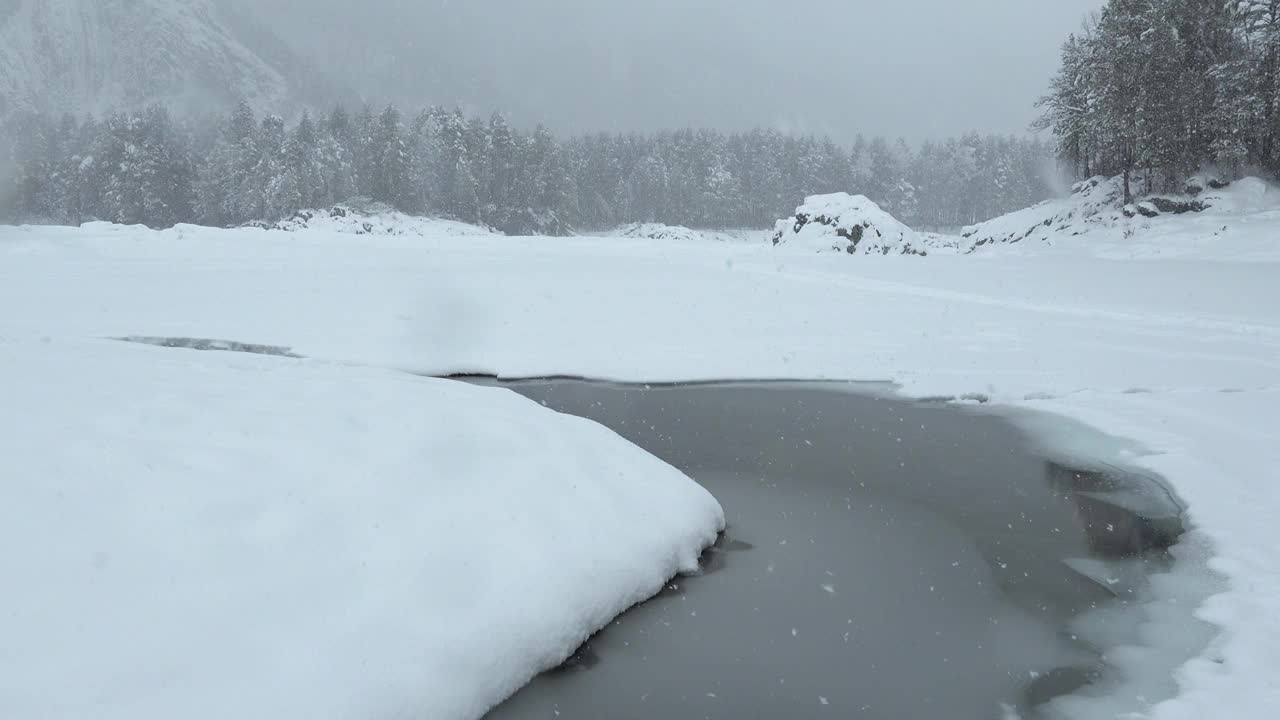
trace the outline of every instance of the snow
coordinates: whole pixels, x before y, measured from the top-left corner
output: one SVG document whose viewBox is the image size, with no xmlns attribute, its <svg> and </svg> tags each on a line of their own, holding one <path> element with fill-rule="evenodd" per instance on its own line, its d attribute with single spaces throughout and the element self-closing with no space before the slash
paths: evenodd
<svg viewBox="0 0 1280 720">
<path fill-rule="evenodd" d="M 1245 178 L 1219 189 L 1206 189 L 1194 196 L 1160 196 L 1122 207 L 1123 188 L 1120 178 L 1096 178 L 1077 184 L 1071 196 L 1049 201 L 963 230 L 968 252 L 1012 254 L 1080 254 L 1110 258 L 1175 258 L 1220 260 L 1233 262 L 1274 261 L 1280 258 L 1280 243 L 1275 242 L 1275 229 L 1280 226 L 1280 191 L 1258 178 Z M 1178 214 L 1159 211 L 1158 203 L 1205 205 L 1204 211 Z M 1198 181 L 1189 185 L 1208 188 L 1208 182 Z"/>
<path fill-rule="evenodd" d="M 1280 660 L 1280 541 L 1270 527 L 1280 509 L 1280 451 L 1273 438 L 1280 416 L 1280 291 L 1275 283 L 1280 219 L 1268 186 L 1239 182 L 1223 191 L 1205 191 L 1210 210 L 1125 224 L 1087 223 L 1088 235 L 1057 234 L 964 256 L 867 257 L 853 263 L 766 244 L 656 242 L 634 239 L 365 236 L 315 230 L 297 233 L 181 227 L 162 232 L 112 226 L 0 229 L 0 335 L 20 364 L 4 374 L 6 425 L 30 434 L 28 415 L 72 422 L 91 438 L 113 431 L 110 419 L 97 424 L 40 406 L 47 383 L 23 382 L 23 377 L 68 377 L 68 388 L 105 393 L 117 382 L 161 411 L 173 404 L 129 378 L 128 368 L 171 361 L 214 376 L 216 393 L 179 371 L 162 387 L 202 394 L 186 406 L 202 407 L 226 392 L 246 404 L 271 388 L 216 378 L 246 363 L 282 382 L 293 370 L 333 374 L 323 385 L 300 380 L 293 397 L 270 403 L 311 424 L 343 416 L 327 409 L 363 397 L 348 385 L 348 372 L 407 384 L 384 368 L 425 373 L 478 372 L 507 376 L 574 375 L 633 381 L 757 378 L 886 380 L 912 397 L 975 398 L 1075 419 L 1125 441 L 1102 449 L 1092 440 L 1076 451 L 1157 471 L 1177 488 L 1205 545 L 1206 569 L 1193 556 L 1182 565 L 1202 581 L 1210 568 L 1223 583 L 1208 602 L 1183 601 L 1214 629 L 1208 648 L 1179 639 L 1190 662 L 1169 651 L 1161 661 L 1177 665 L 1177 697 L 1166 700 L 1157 687 L 1132 686 L 1123 691 L 1148 718 L 1266 717 L 1280 698 L 1274 679 Z M 257 357 L 111 345 L 89 339 L 128 336 L 204 338 L 283 347 L 312 360 Z M 378 420 L 383 404 L 402 409 L 397 393 L 368 401 L 369 438 L 406 438 L 392 419 Z M 359 672 L 318 685 L 329 700 L 379 694 Z M 53 462 L 53 453 L 31 453 L 44 444 L 14 441 L 5 454 L 24 463 Z M 1149 607 L 1149 635 L 1174 639 L 1159 605 Z M 1057 212 L 1075 200 L 996 221 L 1010 227 Z M 346 464 L 339 449 L 307 443 L 319 453 L 314 468 Z M 254 426 L 250 435 L 288 447 L 298 440 Z M 495 673 L 450 677 L 459 693 Z M 120 398 L 96 405 L 101 414 L 133 412 Z M 633 522 L 627 507 L 590 528 Z M 90 356 L 129 353 L 97 371 Z M 444 406 L 459 414 L 472 405 L 471 396 Z M 221 405 L 217 416 L 258 423 Z M 585 585 L 577 577 L 560 597 L 575 597 Z M 1064 424 L 1042 425 L 1056 444 Z M 364 645 L 372 654 L 385 644 L 378 635 Z M 1122 656 L 1143 658 L 1141 641 Z M 1229 228 L 1216 238 L 1205 231 L 1214 224 Z M 394 636 L 385 646 L 410 651 Z M 86 696 L 58 691 L 67 703 Z"/>
<path fill-rule="evenodd" d="M 235 353 L 163 349 L 106 340 L 9 338 L 0 341 L 0 451 L 7 469 L 0 487 L 0 573 L 6 585 L 0 605 L 0 704 L 5 718 L 79 719 L 241 718 L 478 717 L 537 673 L 564 660 L 585 638 L 631 605 L 653 595 L 677 572 L 696 570 L 698 556 L 724 522 L 718 503 L 683 475 L 594 423 L 553 413 L 509 392 L 373 369 Z"/>
<path fill-rule="evenodd" d="M 774 245 L 814 252 L 832 251 L 850 254 L 893 254 L 924 255 L 925 249 L 922 240 L 914 231 L 883 210 L 874 202 L 862 195 L 852 196 L 846 193 L 810 196 L 797 210 L 793 217 L 778 221 L 773 238 Z"/>
</svg>

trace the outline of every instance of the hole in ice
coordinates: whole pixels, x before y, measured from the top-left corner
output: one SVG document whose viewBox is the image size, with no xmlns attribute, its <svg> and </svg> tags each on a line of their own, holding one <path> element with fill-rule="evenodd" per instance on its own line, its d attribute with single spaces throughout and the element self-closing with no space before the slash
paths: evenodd
<svg viewBox="0 0 1280 720">
<path fill-rule="evenodd" d="M 594 636 L 557 672 L 544 674 L 489 714 L 492 719 L 554 718 L 927 717 L 982 720 L 1001 716 L 1001 707 L 1027 719 L 1058 697 L 1097 685 L 1108 675 L 1104 654 L 1134 638 L 1141 619 L 1124 613 L 1081 625 L 1078 620 L 1110 606 L 1139 607 L 1151 593 L 1151 578 L 1172 566 L 1169 550 L 1183 534 L 1183 506 L 1157 479 L 1112 467 L 1085 468 L 1048 457 L 1005 417 L 970 406 L 917 402 L 860 393 L 843 383 L 742 383 L 630 386 L 573 379 L 510 381 L 468 380 L 503 385 L 553 409 L 595 420 L 679 469 L 709 489 L 725 507 L 730 530 L 704 555 L 699 574 L 673 579 L 657 597 L 633 608 Z"/>
</svg>

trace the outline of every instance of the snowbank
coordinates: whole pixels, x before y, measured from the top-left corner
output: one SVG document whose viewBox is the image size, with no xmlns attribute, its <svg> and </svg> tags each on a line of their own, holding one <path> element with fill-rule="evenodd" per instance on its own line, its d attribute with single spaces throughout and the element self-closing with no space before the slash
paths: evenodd
<svg viewBox="0 0 1280 720">
<path fill-rule="evenodd" d="M 550 412 L 511 393 L 391 372 L 256 355 L 155 348 L 110 341 L 7 341 L 0 323 L 0 449 L 5 469 L 0 485 L 0 638 L 0 704 L 4 717 L 79 720 L 347 718 L 477 718 L 537 673 L 562 661 L 589 635 L 631 605 L 652 595 L 676 572 L 691 570 L 724 521 L 716 501 L 686 477 L 596 424 Z"/>
<path fill-rule="evenodd" d="M 289 218 L 273 223 L 251 223 L 246 227 L 293 232 L 310 230 L 323 232 L 362 235 L 413 236 L 477 236 L 494 234 L 491 230 L 474 225 L 448 220 L 409 215 L 382 204 L 374 203 L 338 204 L 330 208 L 299 211 Z"/>
<path fill-rule="evenodd" d="M 810 196 L 796 211 L 795 216 L 777 222 L 772 244 L 819 252 L 834 251 L 843 253 L 869 255 L 873 254 L 926 255 L 925 246 L 916 233 L 864 196 L 852 196 L 846 193 Z"/>
<path fill-rule="evenodd" d="M 1043 252 L 1046 248 L 1111 257 L 1196 257 L 1244 261 L 1280 258 L 1280 241 L 1271 233 L 1280 214 L 1280 193 L 1259 178 L 1247 178 L 1228 184 L 1199 178 L 1189 182 L 1187 195 L 1146 197 L 1128 205 L 1124 205 L 1122 179 L 1097 177 L 1076 184 L 1068 197 L 1050 201 L 964 229 L 967 252 L 987 252 L 996 247 L 1006 253 L 1012 245 L 1020 253 Z"/>
</svg>

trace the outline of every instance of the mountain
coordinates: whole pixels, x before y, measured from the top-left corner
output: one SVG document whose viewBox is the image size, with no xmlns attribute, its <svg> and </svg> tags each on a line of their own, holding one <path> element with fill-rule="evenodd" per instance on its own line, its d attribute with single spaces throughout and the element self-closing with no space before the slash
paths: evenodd
<svg viewBox="0 0 1280 720">
<path fill-rule="evenodd" d="M 161 101 L 189 110 L 219 108 L 243 97 L 261 109 L 284 109 L 314 89 L 301 79 L 308 76 L 301 64 L 264 28 L 254 25 L 214 0 L 0 0 L 0 115 L 23 106 L 46 111 L 94 111 Z"/>
</svg>

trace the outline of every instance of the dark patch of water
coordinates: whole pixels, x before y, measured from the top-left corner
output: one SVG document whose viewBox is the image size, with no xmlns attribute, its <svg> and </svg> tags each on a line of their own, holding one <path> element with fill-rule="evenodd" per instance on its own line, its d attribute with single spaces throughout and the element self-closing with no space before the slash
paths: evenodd
<svg viewBox="0 0 1280 720">
<path fill-rule="evenodd" d="M 771 383 L 638 386 L 555 379 L 506 385 L 552 409 L 596 420 L 683 471 L 708 488 L 724 505 L 729 524 L 725 537 L 703 557 L 703 577 L 675 578 L 658 597 L 629 611 L 588 642 L 560 670 L 543 675 L 489 715 L 495 720 L 534 718 L 942 718 L 956 720 L 999 718 L 1011 709 L 1023 713 L 1099 678 L 1102 653 L 1066 630 L 1073 617 L 1108 603 L 1128 603 L 1143 586 L 1147 574 L 1168 564 L 1166 551 L 1182 532 L 1181 507 L 1156 480 L 1114 469 L 1085 471 L 1045 460 L 1010 423 L 989 413 L 852 392 L 840 384 Z"/>
<path fill-rule="evenodd" d="M 303 356 L 295 354 L 287 347 L 246 343 L 225 340 L 198 338 L 172 337 L 126 336 L 112 339 L 130 343 L 150 345 L 158 347 L 204 351 L 232 352 L 265 355 L 299 359 Z"/>
</svg>

